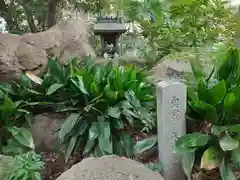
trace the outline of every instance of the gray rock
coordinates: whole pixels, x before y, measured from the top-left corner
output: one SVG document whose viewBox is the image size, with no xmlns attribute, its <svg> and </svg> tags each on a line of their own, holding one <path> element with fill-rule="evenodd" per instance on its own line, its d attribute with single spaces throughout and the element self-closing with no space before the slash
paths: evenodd
<svg viewBox="0 0 240 180">
<path fill-rule="evenodd" d="M 160 174 L 149 169 L 142 164 L 138 162 L 128 159 L 122 157 L 114 156 L 102 156 L 104 157 L 96 158 L 89 158 L 85 159 L 81 162 L 75 165 L 70 169 L 63 173 L 57 180 L 112 180 L 163 180 L 162 176 Z"/>
<path fill-rule="evenodd" d="M 4 178 L 7 174 L 7 173 L 11 171 L 12 166 L 14 162 L 14 158 L 10 156 L 5 156 L 0 154 L 0 180 L 4 179 Z"/>
<path fill-rule="evenodd" d="M 193 61 L 198 61 L 201 66 L 203 71 L 206 75 L 210 73 L 213 67 L 213 62 L 211 58 L 211 54 L 210 53 L 206 53 L 200 52 L 198 56 L 199 56 L 200 61 L 196 59 L 196 55 L 193 51 L 189 50 L 186 50 L 186 52 L 179 52 L 171 54 L 163 58 L 161 62 L 151 69 L 149 73 L 149 80 L 154 83 L 156 83 L 160 81 L 174 81 L 185 82 L 185 77 L 188 77 L 192 75 L 192 68 L 190 62 Z"/>
<path fill-rule="evenodd" d="M 30 129 L 32 133 L 34 141 L 35 146 L 37 151 L 49 152 L 54 151 L 57 149 L 58 145 L 58 141 L 57 141 L 59 129 L 61 128 L 61 126 L 65 119 L 65 116 L 59 113 L 46 113 L 44 114 L 40 114 L 34 117 L 33 121 L 30 123 L 32 123 Z"/>
<path fill-rule="evenodd" d="M 22 71 L 30 71 L 36 74 L 40 74 L 45 68 L 47 64 L 49 58 L 59 57 L 62 63 L 66 63 L 70 59 L 75 56 L 80 60 L 86 55 L 90 55 L 95 56 L 94 50 L 89 43 L 89 34 L 88 32 L 89 28 L 87 24 L 80 18 L 77 20 L 69 20 L 63 21 L 46 31 L 32 34 L 33 33 L 29 33 L 21 36 L 5 33 L 0 33 L 0 82 L 8 82 L 17 79 Z"/>
</svg>

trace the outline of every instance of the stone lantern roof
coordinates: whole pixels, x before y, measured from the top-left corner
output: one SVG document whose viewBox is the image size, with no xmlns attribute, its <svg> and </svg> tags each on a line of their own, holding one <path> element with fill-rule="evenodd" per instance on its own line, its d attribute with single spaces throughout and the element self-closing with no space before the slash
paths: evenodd
<svg viewBox="0 0 240 180">
<path fill-rule="evenodd" d="M 94 33 L 97 34 L 115 33 L 125 33 L 127 30 L 126 26 L 123 21 L 122 18 L 104 17 L 100 17 L 102 18 L 98 18 L 96 23 L 93 28 L 94 29 Z"/>
</svg>

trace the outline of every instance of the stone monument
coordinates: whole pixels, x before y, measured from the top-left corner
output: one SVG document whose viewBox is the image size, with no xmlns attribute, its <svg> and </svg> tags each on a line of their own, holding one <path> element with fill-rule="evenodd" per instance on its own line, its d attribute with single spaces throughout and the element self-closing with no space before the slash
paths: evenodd
<svg viewBox="0 0 240 180">
<path fill-rule="evenodd" d="M 175 82 L 168 82 L 162 81 L 157 84 L 157 108 L 158 130 L 158 136 L 159 156 L 160 162 L 163 167 L 163 176 L 164 180 L 185 180 L 185 176 L 181 166 L 180 160 L 178 156 L 173 153 L 173 147 L 177 139 L 186 134 L 186 122 L 185 118 L 186 106 L 186 88 L 183 83 Z"/>
</svg>

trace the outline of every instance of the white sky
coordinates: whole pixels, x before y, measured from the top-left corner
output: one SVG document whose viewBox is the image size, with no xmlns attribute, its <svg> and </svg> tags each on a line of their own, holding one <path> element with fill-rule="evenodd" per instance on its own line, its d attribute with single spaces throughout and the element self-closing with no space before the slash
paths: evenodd
<svg viewBox="0 0 240 180">
<path fill-rule="evenodd" d="M 231 6 L 235 6 L 240 4 L 240 0 L 229 0 Z"/>
</svg>

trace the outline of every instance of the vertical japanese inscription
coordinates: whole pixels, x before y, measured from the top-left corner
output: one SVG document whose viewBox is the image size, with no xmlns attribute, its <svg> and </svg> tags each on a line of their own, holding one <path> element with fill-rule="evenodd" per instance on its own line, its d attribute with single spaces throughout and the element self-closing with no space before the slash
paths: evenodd
<svg viewBox="0 0 240 180">
<path fill-rule="evenodd" d="M 177 124 L 180 120 L 180 98 L 176 96 L 172 96 L 172 97 L 168 102 L 169 112 L 170 122 L 169 122 L 172 127 L 173 131 L 170 136 L 170 145 L 172 149 L 174 145 L 178 138 L 180 138 L 180 136 L 178 132 L 176 131 L 177 129 Z"/>
<path fill-rule="evenodd" d="M 179 157 L 179 156 L 172 151 L 176 141 L 179 137 L 183 136 L 186 132 L 186 122 L 185 118 L 186 106 L 186 88 L 183 83 L 175 82 L 168 82 L 162 81 L 157 84 L 157 104 L 158 126 L 158 136 L 159 158 L 163 166 L 163 172 L 164 180 L 176 180 L 176 176 L 178 180 L 185 180 L 184 174 Z"/>
</svg>

